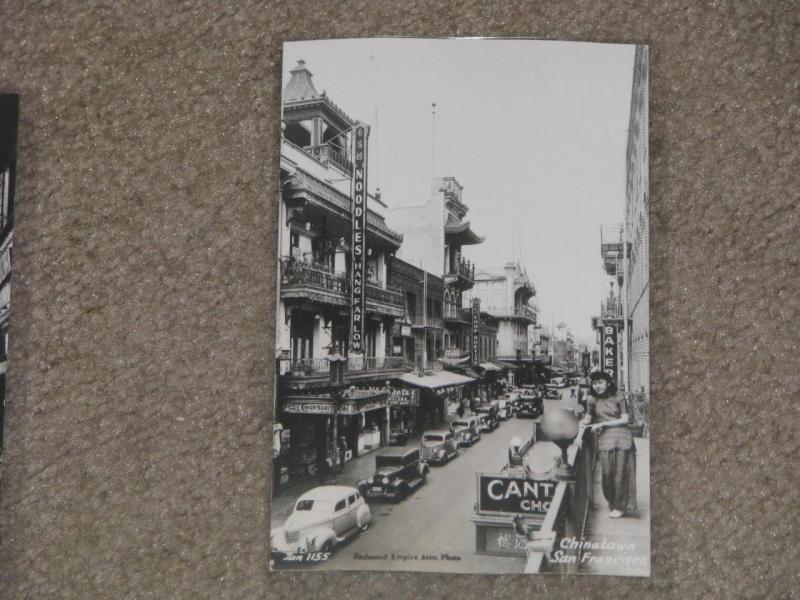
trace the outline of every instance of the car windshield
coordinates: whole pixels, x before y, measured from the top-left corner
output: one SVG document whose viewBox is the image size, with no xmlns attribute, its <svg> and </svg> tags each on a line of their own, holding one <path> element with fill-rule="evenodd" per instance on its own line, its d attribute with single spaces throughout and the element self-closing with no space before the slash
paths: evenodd
<svg viewBox="0 0 800 600">
<path fill-rule="evenodd" d="M 327 501 L 308 499 L 297 501 L 295 509 L 297 511 L 307 511 L 325 513 L 331 511 L 331 503 Z"/>
<path fill-rule="evenodd" d="M 423 442 L 434 443 L 439 443 L 443 441 L 443 436 L 439 435 L 424 435 L 422 439 Z"/>
<path fill-rule="evenodd" d="M 387 466 L 399 466 L 404 464 L 404 457 L 386 456 L 377 456 L 376 459 L 376 467 Z"/>
</svg>

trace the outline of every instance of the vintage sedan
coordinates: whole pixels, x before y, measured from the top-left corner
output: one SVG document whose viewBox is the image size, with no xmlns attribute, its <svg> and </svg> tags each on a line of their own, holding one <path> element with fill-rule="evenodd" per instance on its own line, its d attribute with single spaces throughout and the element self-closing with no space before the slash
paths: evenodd
<svg viewBox="0 0 800 600">
<path fill-rule="evenodd" d="M 498 426 L 498 421 L 489 414 L 478 414 L 479 424 L 479 428 L 481 433 L 490 433 L 494 431 Z"/>
<path fill-rule="evenodd" d="M 363 480 L 358 483 L 359 490 L 368 498 L 381 498 L 399 501 L 403 499 L 426 482 L 429 467 L 421 458 L 419 448 L 397 447 L 381 451 L 375 458 L 376 467 L 375 475 Z"/>
<path fill-rule="evenodd" d="M 299 497 L 290 516 L 283 525 L 271 531 L 270 542 L 272 558 L 281 561 L 289 555 L 313 553 L 328 553 L 337 545 L 368 529 L 372 518 L 371 510 L 361 493 L 353 487 L 332 485 L 313 488 Z"/>
<path fill-rule="evenodd" d="M 480 424 L 478 417 L 472 416 L 454 420 L 450 424 L 450 428 L 460 446 L 471 446 L 481 439 Z"/>
<path fill-rule="evenodd" d="M 458 447 L 459 445 L 453 434 L 449 431 L 443 430 L 437 431 L 428 431 L 423 434 L 421 440 L 421 444 L 422 458 L 430 464 L 435 465 L 440 465 L 448 462 L 459 455 Z"/>
<path fill-rule="evenodd" d="M 521 397 L 519 408 L 517 414 L 517 418 L 536 418 L 543 414 L 543 400 L 537 396 L 531 395 L 525 395 Z"/>
<path fill-rule="evenodd" d="M 505 421 L 511 418 L 511 413 L 512 407 L 510 401 L 505 399 L 500 399 L 494 402 L 498 408 L 498 412 L 497 416 L 498 420 Z"/>
</svg>

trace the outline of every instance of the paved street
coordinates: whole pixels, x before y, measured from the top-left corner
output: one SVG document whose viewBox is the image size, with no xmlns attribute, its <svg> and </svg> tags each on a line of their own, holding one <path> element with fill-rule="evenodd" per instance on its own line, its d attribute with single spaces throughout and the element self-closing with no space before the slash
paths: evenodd
<svg viewBox="0 0 800 600">
<path fill-rule="evenodd" d="M 368 569 L 500 573 L 521 573 L 525 559 L 513 557 L 497 557 L 475 554 L 475 528 L 470 518 L 474 513 L 477 486 L 476 473 L 499 471 L 506 463 L 509 441 L 514 435 L 529 439 L 534 425 L 534 420 L 513 418 L 503 423 L 493 432 L 483 435 L 481 441 L 470 448 L 462 448 L 458 458 L 441 467 L 432 467 L 426 484 L 399 504 L 370 501 L 374 521 L 369 531 L 337 549 L 330 560 L 316 568 L 347 570 L 361 570 Z M 339 478 L 340 484 L 351 485 L 372 473 L 375 453 L 371 453 L 349 464 L 346 473 Z M 528 463 L 536 470 L 549 468 L 560 451 L 550 442 L 540 442 L 529 452 Z M 273 525 L 280 525 L 291 512 L 293 500 L 304 490 L 289 490 L 283 497 L 277 498 L 273 507 Z M 544 407 L 573 406 L 577 403 L 569 398 L 569 388 L 562 391 L 563 400 L 548 400 Z"/>
</svg>

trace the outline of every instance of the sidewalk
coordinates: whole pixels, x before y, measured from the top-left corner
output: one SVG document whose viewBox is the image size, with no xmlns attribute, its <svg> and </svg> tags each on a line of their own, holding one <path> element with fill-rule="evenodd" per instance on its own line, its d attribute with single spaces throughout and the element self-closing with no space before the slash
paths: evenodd
<svg viewBox="0 0 800 600">
<path fill-rule="evenodd" d="M 291 514 L 297 498 L 308 491 L 323 484 L 316 478 L 312 478 L 292 486 L 277 496 L 273 497 L 271 505 L 271 524 L 273 528 L 282 525 Z M 337 475 L 337 485 L 342 485 L 355 487 L 358 481 L 375 474 L 375 455 L 387 446 L 369 452 L 347 462 L 344 468 L 344 472 Z M 419 446 L 419 437 L 410 438 L 407 446 Z"/>
<path fill-rule="evenodd" d="M 601 479 L 602 471 L 598 462 L 595 468 L 593 495 L 587 520 L 585 539 L 594 542 L 615 544 L 618 549 L 591 549 L 592 557 L 599 559 L 583 563 L 580 573 L 629 576 L 648 576 L 650 572 L 650 484 L 649 461 L 649 439 L 635 438 L 637 457 L 637 475 L 636 479 L 638 515 L 616 519 L 608 518 L 609 508 L 603 496 Z M 619 557 L 618 563 L 624 563 L 625 557 L 646 557 L 646 565 L 614 564 L 605 564 L 602 559 L 610 560 Z"/>
</svg>

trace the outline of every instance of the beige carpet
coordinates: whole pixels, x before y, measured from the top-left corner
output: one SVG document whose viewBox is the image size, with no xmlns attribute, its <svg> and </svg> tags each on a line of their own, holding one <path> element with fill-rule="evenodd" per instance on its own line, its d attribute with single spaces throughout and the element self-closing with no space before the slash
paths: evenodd
<svg viewBox="0 0 800 600">
<path fill-rule="evenodd" d="M 800 322 L 798 121 L 800 117 L 800 9 L 796 2 L 525 3 L 521 2 L 338 2 L 106 3 L 4 2 L 0 24 L 0 89 L 22 94 L 8 412 L 0 513 L 0 597 L 5 598 L 425 598 L 799 598 L 800 517 L 797 504 Z M 650 44 L 651 116 L 653 439 L 652 496 L 653 576 L 650 580 L 378 574 L 267 575 L 269 436 L 276 219 L 272 191 L 277 187 L 280 44 L 285 39 L 378 35 L 525 36 Z"/>
</svg>

